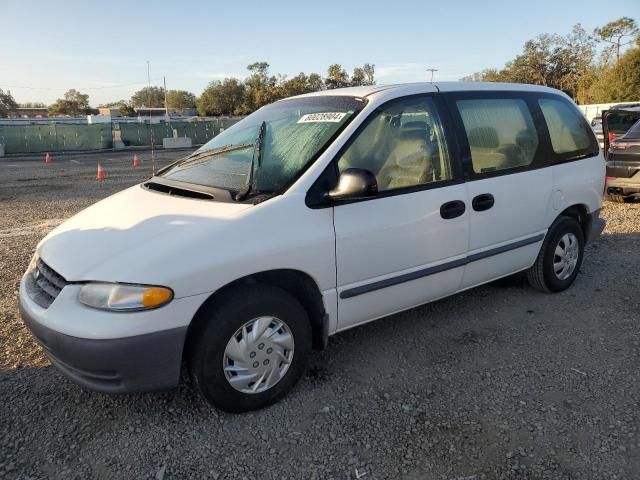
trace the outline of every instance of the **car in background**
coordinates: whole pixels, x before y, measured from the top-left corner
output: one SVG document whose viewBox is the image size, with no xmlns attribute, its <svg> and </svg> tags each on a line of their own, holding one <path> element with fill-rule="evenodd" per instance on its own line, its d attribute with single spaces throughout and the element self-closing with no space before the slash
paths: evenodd
<svg viewBox="0 0 640 480">
<path fill-rule="evenodd" d="M 602 125 L 604 141 L 604 147 L 605 157 L 607 157 L 609 149 L 610 142 L 623 135 L 640 119 L 640 102 L 633 104 L 626 104 L 614 105 L 608 110 L 602 111 Z"/>
<path fill-rule="evenodd" d="M 607 154 L 607 178 L 606 193 L 609 200 L 621 202 L 633 200 L 635 198 L 640 198 L 640 118 L 625 134 L 611 141 Z M 640 117 L 640 110 L 637 115 Z"/>
<path fill-rule="evenodd" d="M 596 136 L 597 141 L 601 149 L 604 149 L 604 136 L 602 126 L 602 115 L 598 115 L 592 119 L 590 123 L 593 130 Z"/>
</svg>

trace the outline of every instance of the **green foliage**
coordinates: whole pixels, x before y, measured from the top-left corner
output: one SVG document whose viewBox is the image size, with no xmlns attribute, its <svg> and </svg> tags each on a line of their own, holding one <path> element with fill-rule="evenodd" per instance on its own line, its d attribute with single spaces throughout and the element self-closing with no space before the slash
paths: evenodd
<svg viewBox="0 0 640 480">
<path fill-rule="evenodd" d="M 279 93 L 282 98 L 318 91 L 322 89 L 324 85 L 321 77 L 317 74 L 311 74 L 308 76 L 302 72 L 290 79 L 284 79 L 281 83 L 280 87 L 281 91 Z"/>
<path fill-rule="evenodd" d="M 621 17 L 621 18 L 606 24 L 603 27 L 594 29 L 594 35 L 601 41 L 611 44 L 615 53 L 616 63 L 619 59 L 622 46 L 632 43 L 634 36 L 638 35 L 639 31 L 635 20 L 629 17 Z M 626 38 L 631 38 L 627 41 L 623 40 Z"/>
<path fill-rule="evenodd" d="M 364 86 L 375 85 L 375 65 L 366 63 L 361 67 L 354 68 L 351 78 L 350 86 Z"/>
<path fill-rule="evenodd" d="M 131 103 L 125 100 L 120 100 L 116 102 L 111 102 L 101 106 L 108 108 L 118 108 L 121 116 L 126 117 L 131 117 L 136 116 L 136 112 Z"/>
<path fill-rule="evenodd" d="M 89 105 L 89 96 L 74 89 L 66 91 L 63 98 L 59 99 L 53 104 L 48 107 L 49 115 L 59 115 L 80 116 L 89 114 L 94 111 Z"/>
<path fill-rule="evenodd" d="M 361 67 L 355 68 L 352 80 L 340 65 L 332 65 L 328 70 L 327 78 L 323 79 L 318 73 L 306 74 L 302 72 L 290 78 L 280 75 L 271 75 L 268 62 L 256 62 L 247 66 L 250 76 L 243 81 L 235 78 L 228 78 L 223 81 L 214 81 L 210 83 L 196 102 L 198 111 L 202 115 L 227 115 L 248 114 L 265 105 L 283 98 L 322 90 L 326 88 L 336 88 L 355 85 L 375 85 L 375 67 L 371 64 L 365 64 Z"/>
<path fill-rule="evenodd" d="M 266 62 L 256 62 L 247 66 L 250 75 L 245 81 L 246 90 L 245 95 L 244 109 L 247 113 L 258 109 L 263 106 L 277 100 L 281 97 L 278 90 L 278 78 L 269 74 L 269 64 Z"/>
<path fill-rule="evenodd" d="M 347 73 L 340 64 L 333 64 L 328 67 L 327 74 L 325 81 L 326 88 L 329 89 L 341 88 L 350 86 L 350 82 L 349 77 Z"/>
<path fill-rule="evenodd" d="M 4 118 L 8 117 L 8 115 L 16 110 L 17 105 L 9 90 L 5 94 L 1 88 L 0 90 L 0 118 Z"/>
<path fill-rule="evenodd" d="M 340 64 L 330 65 L 326 79 L 316 73 L 306 74 L 302 72 L 290 78 L 277 74 L 273 76 L 270 72 L 270 65 L 266 62 L 256 62 L 247 66 L 249 75 L 246 79 L 226 78 L 222 81 L 211 81 L 198 99 L 193 93 L 183 90 L 170 90 L 166 92 L 166 101 L 169 109 L 180 111 L 190 108 L 196 107 L 200 115 L 241 115 L 248 114 L 272 102 L 288 97 L 333 88 L 367 85 L 375 85 L 375 65 L 367 63 L 354 69 L 351 78 Z M 149 86 L 136 91 L 129 101 L 121 100 L 103 105 L 107 107 L 118 107 L 122 116 L 136 116 L 135 108 L 141 107 L 160 108 L 165 106 L 165 90 L 161 87 Z M 51 114 L 77 115 L 91 112 L 88 102 L 88 96 L 71 89 L 66 95 L 48 108 Z"/>
<path fill-rule="evenodd" d="M 640 99 L 640 46 L 625 52 L 614 66 L 605 68 L 591 87 L 591 95 L 594 103 L 603 103 L 629 101 L 635 101 Z"/>
<path fill-rule="evenodd" d="M 222 81 L 211 81 L 196 102 L 198 111 L 202 116 L 210 116 L 231 115 L 244 113 L 245 91 L 245 85 L 239 80 L 235 78 L 227 78 Z"/>
<path fill-rule="evenodd" d="M 522 52 L 500 69 L 487 69 L 462 78 L 465 81 L 510 82 L 544 85 L 562 90 L 579 103 L 606 102 L 626 100 L 635 100 L 640 97 L 636 92 L 639 86 L 638 77 L 630 66 L 634 63 L 630 60 L 621 61 L 634 52 L 639 52 L 640 48 L 632 48 L 615 63 L 611 64 L 609 60 L 611 48 L 618 52 L 622 46 L 631 42 L 623 42 L 623 38 L 638 34 L 634 19 L 624 17 L 596 30 L 596 37 L 589 35 L 580 24 L 574 26 L 571 33 L 565 36 L 542 34 L 524 44 Z M 606 47 L 601 54 L 601 58 L 598 62 L 598 42 L 614 43 L 614 47 Z"/>
<path fill-rule="evenodd" d="M 145 107 L 150 108 L 160 108 L 164 107 L 164 87 L 148 86 L 134 93 L 131 99 L 131 105 L 135 108 Z"/>
<path fill-rule="evenodd" d="M 174 110 L 182 112 L 186 109 L 190 108 L 194 108 L 196 105 L 196 98 L 194 94 L 190 92 L 183 90 L 168 90 L 166 95 L 167 107 L 170 110 Z"/>
</svg>

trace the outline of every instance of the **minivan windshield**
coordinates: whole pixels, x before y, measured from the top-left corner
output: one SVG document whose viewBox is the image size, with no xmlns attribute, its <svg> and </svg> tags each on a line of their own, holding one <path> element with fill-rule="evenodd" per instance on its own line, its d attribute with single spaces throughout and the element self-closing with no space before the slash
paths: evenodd
<svg viewBox="0 0 640 480">
<path fill-rule="evenodd" d="M 312 96 L 279 101 L 260 109 L 218 135 L 191 155 L 160 172 L 158 176 L 168 179 L 192 184 L 225 189 L 235 192 L 246 191 L 251 183 L 251 194 L 269 194 L 279 191 L 294 179 L 311 163 L 330 140 L 356 116 L 365 104 L 365 99 L 349 96 Z"/>
</svg>

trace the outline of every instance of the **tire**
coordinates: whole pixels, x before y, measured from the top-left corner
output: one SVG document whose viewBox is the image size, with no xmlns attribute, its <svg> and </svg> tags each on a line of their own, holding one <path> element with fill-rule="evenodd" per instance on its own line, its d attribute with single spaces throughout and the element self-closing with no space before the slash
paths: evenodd
<svg viewBox="0 0 640 480">
<path fill-rule="evenodd" d="M 584 236 L 581 226 L 574 218 L 561 216 L 557 219 L 549 229 L 535 263 L 527 272 L 528 283 L 534 288 L 544 292 L 560 292 L 571 286 L 579 272 L 582 263 L 584 252 Z M 564 267 L 556 274 L 556 270 L 561 263 L 562 257 L 556 255 L 557 248 L 570 252 L 564 257 L 568 259 Z M 575 243 L 567 246 L 567 240 L 575 239 Z"/>
<path fill-rule="evenodd" d="M 211 405 L 228 412 L 243 412 L 263 408 L 276 402 L 286 395 L 297 383 L 305 371 L 312 340 L 310 321 L 305 310 L 295 297 L 283 290 L 269 285 L 254 284 L 250 286 L 242 286 L 224 294 L 213 304 L 203 307 L 196 320 L 200 326 L 195 331 L 189 348 L 188 365 L 192 384 Z M 255 341 L 252 337 L 254 331 L 266 332 Z M 256 393 L 242 392 L 240 388 L 252 390 L 257 389 Z M 248 379 L 256 379 L 261 381 L 256 387 L 257 382 L 248 383 Z M 235 347 L 226 348 L 232 343 L 232 338 L 236 339 Z M 243 330 L 243 325 L 260 319 Z M 288 341 L 287 333 L 293 338 L 292 342 Z M 271 386 L 267 386 L 272 380 L 276 382 Z M 235 387 L 230 383 L 238 381 Z M 246 344 L 249 348 L 239 347 Z"/>
</svg>

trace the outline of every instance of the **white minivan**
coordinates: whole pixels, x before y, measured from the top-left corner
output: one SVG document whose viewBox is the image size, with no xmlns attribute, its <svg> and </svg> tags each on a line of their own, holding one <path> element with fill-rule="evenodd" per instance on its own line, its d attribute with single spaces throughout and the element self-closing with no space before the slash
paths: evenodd
<svg viewBox="0 0 640 480">
<path fill-rule="evenodd" d="M 49 233 L 40 243 L 20 286 L 20 308 L 24 320 L 57 368 L 82 386 L 104 392 L 128 392 L 176 387 L 185 363 L 194 385 L 215 407 L 236 412 L 259 408 L 277 401 L 301 379 L 311 349 L 321 349 L 334 333 L 525 270 L 535 288 L 554 293 L 570 287 L 579 271 L 586 241 L 601 233 L 604 223 L 599 217 L 605 180 L 605 164 L 591 128 L 571 100 L 558 90 L 530 85 L 452 82 L 360 87 L 326 91 L 285 99 L 264 107 L 217 136 L 193 154 L 166 167 L 150 179 L 94 204 Z"/>
</svg>

